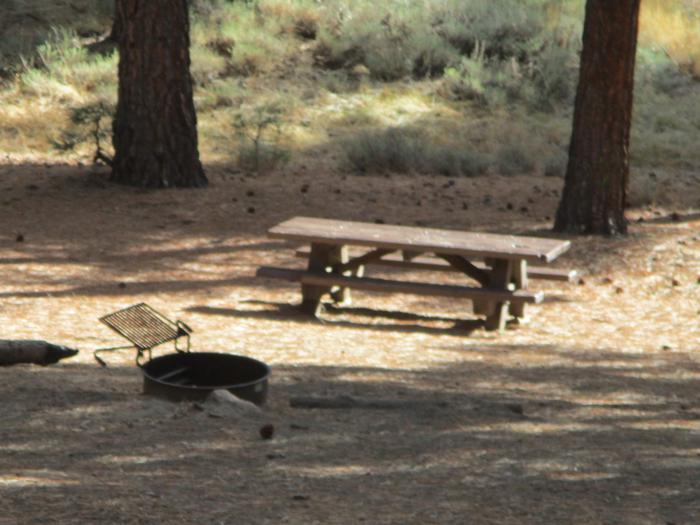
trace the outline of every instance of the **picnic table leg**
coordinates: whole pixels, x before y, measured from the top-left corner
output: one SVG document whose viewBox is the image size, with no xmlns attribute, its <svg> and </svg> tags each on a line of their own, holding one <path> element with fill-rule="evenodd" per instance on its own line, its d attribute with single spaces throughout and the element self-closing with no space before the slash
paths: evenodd
<svg viewBox="0 0 700 525">
<path fill-rule="evenodd" d="M 349 258 L 348 252 L 346 246 L 327 245 L 318 243 L 312 243 L 307 268 L 309 271 L 322 273 L 331 272 L 333 267 L 347 262 Z M 318 314 L 321 303 L 321 299 L 324 294 L 330 293 L 335 302 L 349 303 L 350 299 L 350 290 L 344 287 L 327 287 L 323 286 L 302 284 L 302 300 L 301 309 L 305 312 L 314 316 Z"/>
<path fill-rule="evenodd" d="M 307 266 L 307 270 L 318 273 L 326 273 L 331 263 L 332 253 L 338 247 L 316 243 L 311 243 L 311 248 Z M 321 304 L 321 297 L 326 293 L 330 292 L 331 288 L 323 286 L 302 284 L 301 289 L 302 297 L 301 310 L 315 317 L 319 312 Z"/>
<path fill-rule="evenodd" d="M 515 286 L 515 290 L 524 290 L 528 288 L 527 261 L 514 261 L 512 281 Z M 526 316 L 526 304 L 522 302 L 520 303 L 515 303 L 510 305 L 509 311 L 512 316 L 517 318 L 522 321 Z"/>
<path fill-rule="evenodd" d="M 489 287 L 499 289 L 508 289 L 512 281 L 513 269 L 513 262 L 510 260 L 494 260 L 491 267 Z M 504 330 L 508 316 L 510 301 L 495 303 L 489 303 L 485 326 L 486 330 L 492 331 L 497 330 L 500 332 Z"/>
<path fill-rule="evenodd" d="M 348 246 L 338 246 L 329 253 L 329 262 L 331 266 L 341 265 L 347 263 L 349 260 Z M 331 290 L 331 296 L 335 303 L 347 305 L 351 304 L 351 298 L 350 289 L 346 287 L 335 286 Z M 355 273 L 360 275 L 362 275 L 363 267 L 359 267 Z M 353 275 L 353 271 L 347 271 L 342 273 L 345 275 Z"/>
</svg>

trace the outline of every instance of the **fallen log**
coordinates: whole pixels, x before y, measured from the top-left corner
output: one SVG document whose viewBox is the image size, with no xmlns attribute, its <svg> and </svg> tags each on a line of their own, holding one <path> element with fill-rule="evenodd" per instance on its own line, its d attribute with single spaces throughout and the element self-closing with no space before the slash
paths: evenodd
<svg viewBox="0 0 700 525">
<path fill-rule="evenodd" d="M 395 409 L 416 408 L 422 406 L 442 407 L 447 406 L 447 402 L 434 401 L 412 400 L 378 399 L 363 399 L 345 395 L 340 395 L 333 397 L 294 397 L 290 398 L 290 406 L 294 408 L 317 409 Z"/>
<path fill-rule="evenodd" d="M 62 359 L 68 358 L 78 354 L 78 350 L 72 349 L 64 346 L 52 344 L 41 340 L 0 340 L 0 366 L 9 366 L 24 363 L 30 363 L 44 366 L 55 363 Z"/>
</svg>

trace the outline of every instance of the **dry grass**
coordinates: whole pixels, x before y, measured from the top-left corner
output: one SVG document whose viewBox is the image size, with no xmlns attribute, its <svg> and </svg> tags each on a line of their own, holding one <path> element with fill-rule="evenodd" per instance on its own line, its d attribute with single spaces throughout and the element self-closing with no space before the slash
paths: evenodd
<svg viewBox="0 0 700 525">
<path fill-rule="evenodd" d="M 678 2 L 674 3 L 662 0 L 645 0 L 642 4 L 640 24 L 640 44 L 645 45 L 658 46 L 684 71 L 693 74 L 696 78 L 700 78 L 700 13 L 697 6 L 690 2 Z"/>
</svg>

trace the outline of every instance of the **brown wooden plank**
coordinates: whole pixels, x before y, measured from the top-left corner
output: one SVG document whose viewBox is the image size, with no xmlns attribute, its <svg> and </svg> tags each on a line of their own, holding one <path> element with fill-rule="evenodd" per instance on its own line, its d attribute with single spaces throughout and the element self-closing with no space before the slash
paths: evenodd
<svg viewBox="0 0 700 525">
<path fill-rule="evenodd" d="M 261 277 L 288 280 L 314 286 L 327 287 L 335 285 L 370 291 L 456 297 L 469 298 L 484 301 L 500 302 L 507 301 L 515 302 L 538 303 L 542 302 L 544 296 L 542 292 L 511 291 L 486 288 L 478 288 L 455 285 L 440 285 L 429 283 L 400 281 L 363 277 L 353 277 L 327 273 L 315 273 L 304 270 L 270 267 L 264 266 L 257 269 L 256 277 Z"/>
<path fill-rule="evenodd" d="M 407 260 L 403 259 L 400 255 L 390 254 L 379 259 L 371 261 L 369 264 L 381 266 L 420 270 L 439 271 L 457 271 L 454 267 L 442 260 L 435 257 L 425 256 Z M 530 279 L 569 282 L 574 282 L 578 275 L 576 270 L 562 269 L 528 265 L 527 270 L 527 277 Z M 300 249 L 295 252 L 296 256 L 300 258 L 307 258 L 309 254 L 309 249 Z M 483 262 L 471 262 L 478 269 L 484 270 L 488 268 Z"/>
<path fill-rule="evenodd" d="M 295 217 L 272 228 L 267 232 L 270 237 L 297 241 L 353 245 L 400 250 L 432 252 L 463 255 L 467 257 L 491 257 L 503 259 L 523 259 L 529 262 L 550 262 L 570 248 L 570 241 L 530 237 L 470 232 L 335 220 L 304 217 Z"/>
</svg>

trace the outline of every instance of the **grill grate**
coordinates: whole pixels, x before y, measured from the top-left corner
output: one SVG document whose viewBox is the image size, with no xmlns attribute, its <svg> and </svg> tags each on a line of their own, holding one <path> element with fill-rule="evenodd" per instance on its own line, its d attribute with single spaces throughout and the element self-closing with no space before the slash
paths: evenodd
<svg viewBox="0 0 700 525">
<path fill-rule="evenodd" d="M 127 339 L 140 349 L 148 349 L 187 334 L 187 332 L 144 303 L 140 303 L 100 318 L 100 321 Z"/>
<path fill-rule="evenodd" d="M 193 332 L 186 324 L 180 321 L 173 322 L 146 304 L 140 303 L 104 316 L 98 320 L 117 333 L 131 342 L 138 352 L 137 361 L 144 351 L 149 351 L 154 347 L 169 341 L 175 341 L 177 351 L 177 338 L 187 337 L 187 347 L 189 351 L 189 335 Z M 102 349 L 95 352 L 96 359 L 104 365 L 103 361 L 97 356 L 98 352 L 115 350 L 121 347 L 110 349 Z"/>
</svg>

